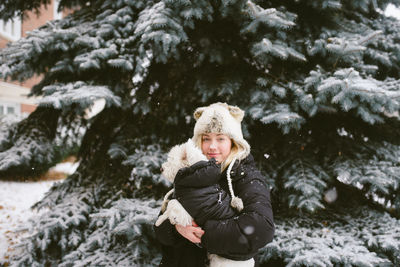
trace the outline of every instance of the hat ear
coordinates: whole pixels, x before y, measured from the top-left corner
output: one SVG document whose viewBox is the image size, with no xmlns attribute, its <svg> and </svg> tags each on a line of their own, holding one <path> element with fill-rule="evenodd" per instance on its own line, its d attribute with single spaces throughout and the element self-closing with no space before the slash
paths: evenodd
<svg viewBox="0 0 400 267">
<path fill-rule="evenodd" d="M 199 107 L 201 108 L 197 108 L 194 113 L 194 117 L 196 121 L 198 120 L 206 108 L 207 107 Z"/>
<path fill-rule="evenodd" d="M 240 107 L 234 106 L 228 106 L 228 109 L 231 115 L 239 122 L 241 122 L 244 116 L 244 111 L 239 108 Z"/>
</svg>

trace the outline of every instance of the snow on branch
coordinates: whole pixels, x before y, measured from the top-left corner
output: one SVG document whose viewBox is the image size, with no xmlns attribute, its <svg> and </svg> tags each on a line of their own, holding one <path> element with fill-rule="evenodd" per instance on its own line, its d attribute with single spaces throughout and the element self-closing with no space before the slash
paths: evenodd
<svg viewBox="0 0 400 267">
<path fill-rule="evenodd" d="M 260 259 L 262 261 L 268 261 L 269 259 L 284 258 L 286 266 L 335 266 L 339 265 L 366 266 L 392 265 L 392 262 L 398 262 L 400 258 L 398 251 L 400 248 L 400 224 L 399 220 L 392 218 L 388 214 L 370 210 L 368 207 L 358 207 L 341 216 L 341 220 L 336 220 L 332 218 L 322 216 L 314 218 L 309 218 L 303 217 L 290 222 L 277 218 L 276 221 L 276 228 L 274 241 L 262 249 Z"/>
<path fill-rule="evenodd" d="M 283 171 L 284 187 L 289 193 L 289 207 L 305 210 L 310 212 L 314 212 L 325 207 L 322 201 L 324 191 L 327 189 L 327 183 L 330 179 L 328 173 L 319 166 L 315 165 L 315 161 L 306 159 L 304 156 L 302 158 L 298 158 L 288 164 L 286 168 Z"/>
<path fill-rule="evenodd" d="M 260 24 L 263 24 L 269 27 L 276 29 L 282 30 L 286 30 L 296 25 L 293 21 L 296 19 L 296 15 L 292 13 L 287 12 L 285 13 L 281 12 L 274 8 L 265 9 L 249 0 L 247 2 L 247 9 L 244 11 L 250 16 L 251 20 L 250 23 L 242 29 L 242 33 L 249 33 L 247 32 L 255 33 Z"/>
<path fill-rule="evenodd" d="M 111 265 L 126 266 L 133 265 L 144 266 L 151 263 L 154 265 L 160 260 L 158 256 L 152 230 L 152 226 L 157 215 L 160 204 L 153 200 L 125 199 L 121 199 L 112 203 L 110 208 L 104 208 L 90 215 L 91 220 L 90 229 L 85 241 L 80 244 L 78 248 L 65 256 L 60 266 L 69 266 L 72 264 L 75 266 L 102 265 Z M 107 249 L 107 254 L 98 249 L 101 247 Z"/>
<path fill-rule="evenodd" d="M 337 146 L 339 147 L 347 147 L 341 153 L 341 157 L 338 158 L 329 166 L 339 182 L 352 186 L 362 192 L 366 198 L 388 210 L 400 210 L 400 203 L 397 204 L 396 197 L 400 189 L 400 167 L 398 166 L 400 157 L 400 146 L 384 142 L 377 142 L 369 141 L 360 144 L 356 144 L 351 140 Z"/>
<path fill-rule="evenodd" d="M 148 146 L 142 146 L 136 149 L 134 154 L 129 155 L 122 163 L 124 165 L 133 166 L 131 173 L 130 180 L 134 182 L 136 188 L 140 188 L 144 185 L 149 183 L 154 185 L 159 184 L 163 184 L 166 186 L 170 186 L 169 182 L 159 174 L 159 169 L 161 165 L 166 159 L 166 154 L 162 153 L 160 146 L 156 145 L 150 145 Z M 115 150 L 110 149 L 109 152 L 112 155 L 116 155 Z"/>
<path fill-rule="evenodd" d="M 178 22 L 174 16 L 172 11 L 170 8 L 166 7 L 164 2 L 159 2 L 145 9 L 140 13 L 135 25 L 135 36 L 140 42 L 140 46 L 144 52 L 146 51 L 145 47 L 152 46 L 154 56 L 156 61 L 165 63 L 169 57 L 178 57 L 178 45 L 186 41 L 188 38 L 182 26 Z"/>
<path fill-rule="evenodd" d="M 0 176 L 3 178 L 14 178 L 20 176 L 30 177 L 39 175 L 50 167 L 57 160 L 65 150 L 57 146 L 60 144 L 55 143 L 57 127 L 60 112 L 50 108 L 37 108 L 30 116 L 16 124 L 7 130 L 7 134 L 2 135 L 0 142 Z"/>
<path fill-rule="evenodd" d="M 335 72 L 333 76 L 318 80 L 313 80 L 309 79 L 305 82 L 313 82 L 312 87 L 316 87 L 317 93 L 317 103 L 320 105 L 332 105 L 340 107 L 345 112 L 355 110 L 357 115 L 361 117 L 365 121 L 371 124 L 378 122 L 382 122 L 383 118 L 400 109 L 400 92 L 396 89 L 390 79 L 386 81 L 379 81 L 371 77 L 363 78 L 357 71 L 352 68 L 342 69 Z"/>
<path fill-rule="evenodd" d="M 73 104 L 78 104 L 82 108 L 86 108 L 92 105 L 96 100 L 101 99 L 105 100 L 107 106 L 121 106 L 121 101 L 120 97 L 116 96 L 107 86 L 103 86 L 91 85 L 81 81 L 74 82 L 76 83 L 60 84 L 50 85 L 43 88 L 44 96 L 43 98 L 39 100 L 39 106 L 51 106 L 57 109 L 62 109 L 72 105 Z"/>
<path fill-rule="evenodd" d="M 288 133 L 292 129 L 300 129 L 301 125 L 306 121 L 302 116 L 295 112 L 291 110 L 290 106 L 286 104 L 272 103 L 267 106 L 263 106 L 256 104 L 251 107 L 249 112 L 253 118 L 260 121 L 265 124 L 269 124 L 276 123 L 280 129 L 281 128 L 284 133 Z"/>
</svg>

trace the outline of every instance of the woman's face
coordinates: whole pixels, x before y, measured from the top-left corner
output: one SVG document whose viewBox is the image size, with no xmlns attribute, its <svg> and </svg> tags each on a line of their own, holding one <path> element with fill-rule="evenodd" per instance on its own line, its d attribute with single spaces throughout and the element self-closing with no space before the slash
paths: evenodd
<svg viewBox="0 0 400 267">
<path fill-rule="evenodd" d="M 203 134 L 202 137 L 202 147 L 201 145 L 202 152 L 207 158 L 208 159 L 215 158 L 218 164 L 224 161 L 229 155 L 231 151 L 232 143 L 230 137 L 224 134 L 213 133 L 209 133 L 207 134 Z"/>
</svg>

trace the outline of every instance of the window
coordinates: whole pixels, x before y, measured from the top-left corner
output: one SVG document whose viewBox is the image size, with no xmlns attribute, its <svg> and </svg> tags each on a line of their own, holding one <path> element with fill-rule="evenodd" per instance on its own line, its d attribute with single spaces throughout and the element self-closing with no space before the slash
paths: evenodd
<svg viewBox="0 0 400 267">
<path fill-rule="evenodd" d="M 15 114 L 15 108 L 11 106 L 8 106 L 7 109 L 7 114 Z"/>
<path fill-rule="evenodd" d="M 21 30 L 22 32 L 21 25 L 21 19 L 19 18 L 14 18 L 13 20 L 9 20 L 6 24 L 3 20 L 0 20 L 0 35 L 1 35 L 8 39 L 12 41 L 15 41 L 21 38 Z"/>
<path fill-rule="evenodd" d="M 20 111 L 19 104 L 15 103 L 12 103 L 0 102 L 0 115 L 13 114 L 20 114 Z"/>
</svg>

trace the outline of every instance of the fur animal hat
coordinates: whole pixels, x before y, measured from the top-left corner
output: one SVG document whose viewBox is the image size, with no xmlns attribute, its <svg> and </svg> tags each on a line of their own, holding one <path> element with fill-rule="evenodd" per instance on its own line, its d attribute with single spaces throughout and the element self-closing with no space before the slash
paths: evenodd
<svg viewBox="0 0 400 267">
<path fill-rule="evenodd" d="M 243 137 L 241 126 L 241 122 L 244 116 L 244 111 L 236 106 L 231 106 L 225 103 L 218 102 L 205 107 L 200 107 L 195 110 L 194 115 L 196 122 L 194 129 L 194 135 L 192 139 L 195 144 L 199 144 L 203 133 L 220 133 L 225 134 L 235 141 L 236 144 L 242 148 L 241 153 L 237 155 L 237 159 L 241 160 L 247 157 L 250 152 L 250 146 L 246 140 Z"/>
<path fill-rule="evenodd" d="M 240 211 L 243 209 L 243 203 L 241 199 L 234 194 L 231 177 L 230 177 L 232 168 L 236 160 L 241 160 L 247 157 L 250 153 L 250 146 L 246 140 L 243 137 L 241 126 L 241 122 L 244 116 L 244 111 L 236 106 L 231 106 L 225 103 L 218 102 L 205 107 L 197 108 L 194 113 L 194 118 L 197 120 L 194 128 L 194 135 L 192 139 L 195 144 L 200 144 L 201 142 L 202 135 L 206 133 L 220 133 L 225 134 L 231 138 L 240 148 L 239 153 L 233 158 L 228 167 L 227 172 L 227 178 L 229 190 L 232 198 L 230 205 Z"/>
</svg>

